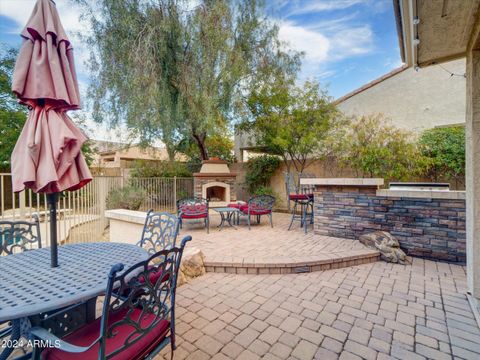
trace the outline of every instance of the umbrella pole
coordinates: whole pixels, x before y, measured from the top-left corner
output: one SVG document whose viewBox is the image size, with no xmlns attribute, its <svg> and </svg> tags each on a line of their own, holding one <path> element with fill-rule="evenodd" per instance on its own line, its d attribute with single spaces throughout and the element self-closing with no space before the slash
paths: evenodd
<svg viewBox="0 0 480 360">
<path fill-rule="evenodd" d="M 58 267 L 58 259 L 57 236 L 57 209 L 58 193 L 47 194 L 47 203 L 49 207 L 50 229 L 50 236 L 51 242 L 50 240 L 51 246 L 50 244 L 51 252 L 51 267 Z"/>
</svg>

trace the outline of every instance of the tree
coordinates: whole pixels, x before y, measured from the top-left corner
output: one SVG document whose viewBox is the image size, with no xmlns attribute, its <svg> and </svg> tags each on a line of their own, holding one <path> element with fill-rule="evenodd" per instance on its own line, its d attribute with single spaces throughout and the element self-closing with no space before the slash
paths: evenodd
<svg viewBox="0 0 480 360">
<path fill-rule="evenodd" d="M 425 130 L 421 135 L 419 141 L 421 148 L 422 154 L 429 159 L 431 166 L 427 174 L 433 181 L 438 181 L 442 179 L 452 180 L 458 183 L 464 184 L 465 178 L 465 128 L 462 126 L 453 126 L 451 127 L 436 128 Z"/>
<path fill-rule="evenodd" d="M 189 138 L 197 145 L 200 159 L 208 159 L 207 138 L 218 134 L 218 129 L 228 128 L 230 123 L 236 119 L 244 97 L 254 80 L 272 65 L 296 57 L 282 51 L 277 29 L 262 16 L 262 9 L 257 0 L 234 1 L 222 0 L 202 0 L 193 8 L 187 8 L 190 3 L 178 0 L 146 0 L 141 2 L 125 0 L 103 0 L 99 1 L 77 0 L 85 5 L 86 13 L 92 24 L 92 32 L 89 41 L 93 51 L 90 63 L 94 81 L 91 88 L 95 118 L 110 120 L 113 124 L 125 120 L 127 127 L 135 132 L 144 142 L 149 143 L 159 138 L 165 143 L 172 156 L 179 141 Z"/>
<path fill-rule="evenodd" d="M 17 140 L 21 132 L 27 117 L 27 108 L 19 104 L 15 96 L 11 90 L 11 83 L 17 54 L 18 50 L 13 48 L 7 49 L 2 47 L 0 51 L 0 169 L 8 169 L 10 166 L 10 157 Z"/>
<path fill-rule="evenodd" d="M 340 124 L 340 118 L 337 110 L 326 91 L 322 90 L 317 82 L 307 81 L 301 86 L 295 84 L 294 75 L 289 78 L 280 76 L 264 82 L 252 92 L 247 102 L 252 118 L 243 123 L 241 128 L 255 134 L 254 140 L 259 148 L 268 153 L 281 156 L 289 173 L 292 164 L 297 173 L 303 173 L 305 169 L 313 159 L 320 158 L 325 155 L 325 141 L 330 133 Z"/>
<path fill-rule="evenodd" d="M 276 170 L 280 165 L 281 161 L 277 156 L 265 155 L 261 155 L 263 156 L 254 157 L 248 160 L 246 164 L 246 174 L 245 179 L 248 189 L 251 193 L 255 193 L 258 189 L 262 188 L 264 189 L 269 187 L 269 183 L 271 178 L 274 174 Z"/>
<path fill-rule="evenodd" d="M 208 137 L 205 142 L 205 146 L 210 157 L 217 157 L 229 163 L 233 163 L 235 159 L 233 153 L 233 142 L 227 131 L 226 135 L 215 134 Z M 177 148 L 178 151 L 188 156 L 189 160 L 187 163 L 188 168 L 193 172 L 199 171 L 202 164 L 202 159 L 199 154 L 198 147 L 195 141 L 191 138 L 187 138 L 180 142 Z"/>
<path fill-rule="evenodd" d="M 336 152 L 341 164 L 355 171 L 357 176 L 368 177 L 380 177 L 392 180 L 410 180 L 422 174 L 428 166 L 428 161 L 422 155 L 413 133 L 399 129 L 393 126 L 381 115 L 372 115 L 353 119 L 344 137 L 337 139 Z"/>
</svg>

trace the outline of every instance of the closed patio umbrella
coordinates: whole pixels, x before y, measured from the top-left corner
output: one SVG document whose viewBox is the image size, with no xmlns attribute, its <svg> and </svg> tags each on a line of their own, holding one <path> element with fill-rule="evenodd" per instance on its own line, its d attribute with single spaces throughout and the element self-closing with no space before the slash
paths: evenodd
<svg viewBox="0 0 480 360">
<path fill-rule="evenodd" d="M 73 49 L 60 21 L 55 4 L 52 0 L 38 0 L 28 21 L 21 34 L 24 40 L 17 59 L 13 76 L 12 89 L 21 103 L 29 107 L 29 115 L 11 157 L 13 191 L 18 192 L 28 188 L 38 193 L 46 193 L 50 214 L 51 248 L 51 267 L 58 267 L 57 248 L 56 207 L 59 192 L 76 190 L 93 180 L 80 148 L 87 139 L 65 112 L 80 108 L 80 99 L 73 57 Z"/>
</svg>

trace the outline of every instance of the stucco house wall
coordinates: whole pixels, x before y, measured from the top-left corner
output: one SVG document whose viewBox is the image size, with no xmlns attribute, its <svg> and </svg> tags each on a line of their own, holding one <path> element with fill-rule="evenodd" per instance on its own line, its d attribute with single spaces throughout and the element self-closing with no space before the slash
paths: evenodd
<svg viewBox="0 0 480 360">
<path fill-rule="evenodd" d="M 444 70 L 438 65 L 422 68 L 417 71 L 413 68 L 400 68 L 336 100 L 339 109 L 348 116 L 376 114 L 381 113 L 392 120 L 392 123 L 398 127 L 415 131 L 441 126 L 464 123 L 466 111 L 466 96 L 465 92 L 466 80 L 463 76 L 451 76 L 445 69 L 455 74 L 463 75 L 466 71 L 465 59 L 460 59 L 442 64 Z"/>
</svg>

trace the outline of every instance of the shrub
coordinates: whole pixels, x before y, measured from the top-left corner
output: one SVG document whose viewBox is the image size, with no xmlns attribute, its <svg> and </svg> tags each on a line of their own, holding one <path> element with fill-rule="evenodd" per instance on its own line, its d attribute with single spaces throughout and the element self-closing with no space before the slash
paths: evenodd
<svg viewBox="0 0 480 360">
<path fill-rule="evenodd" d="M 436 128 L 425 130 L 422 134 L 419 141 L 421 149 L 423 155 L 429 159 L 431 166 L 426 175 L 434 181 L 438 181 L 442 179 L 464 182 L 465 176 L 465 130 L 463 126 L 451 126 L 453 127 Z"/>
<path fill-rule="evenodd" d="M 278 199 L 278 195 L 277 194 L 273 189 L 272 187 L 268 186 L 260 186 L 254 191 L 252 193 L 253 196 L 264 195 L 270 195 Z"/>
<path fill-rule="evenodd" d="M 155 162 L 138 160 L 134 164 L 132 173 L 132 177 L 141 177 L 145 178 L 152 177 L 191 177 L 192 173 L 188 169 L 186 164 L 178 161 L 173 161 Z"/>
<path fill-rule="evenodd" d="M 106 199 L 106 203 L 107 209 L 118 209 L 139 210 L 144 199 L 146 194 L 144 190 L 140 188 L 132 186 L 126 186 L 121 188 L 111 190 L 108 194 Z"/>
<path fill-rule="evenodd" d="M 348 167 L 355 171 L 357 176 L 380 177 L 390 180 L 411 180 L 423 173 L 428 166 L 428 160 L 422 155 L 413 133 L 393 127 L 382 115 L 366 116 L 353 120 L 337 148 L 341 165 Z"/>
<path fill-rule="evenodd" d="M 275 156 L 265 155 L 264 155 L 250 159 L 246 164 L 246 182 L 248 189 L 251 193 L 255 193 L 259 188 L 268 186 L 270 179 L 273 175 L 275 171 L 279 166 L 281 160 Z"/>
</svg>

